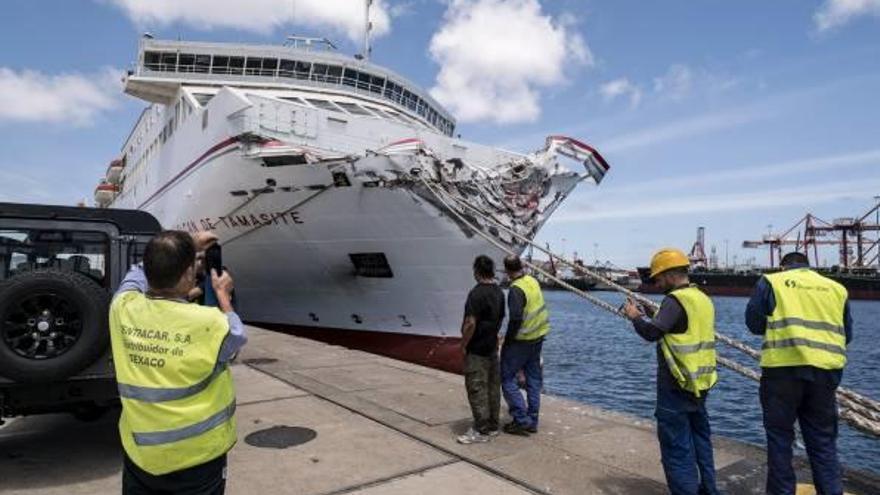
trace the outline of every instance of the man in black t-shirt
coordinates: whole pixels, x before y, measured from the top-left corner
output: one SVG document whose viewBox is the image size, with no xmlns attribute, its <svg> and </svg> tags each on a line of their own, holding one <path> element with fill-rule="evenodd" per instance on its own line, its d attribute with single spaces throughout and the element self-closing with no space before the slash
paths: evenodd
<svg viewBox="0 0 880 495">
<path fill-rule="evenodd" d="M 505 302 L 503 292 L 495 281 L 495 266 L 493 260 L 487 256 L 481 255 L 475 259 L 473 266 L 474 274 L 477 284 L 470 292 L 466 303 L 462 328 L 461 350 L 465 357 L 465 384 L 475 424 L 464 434 L 456 438 L 459 443 L 466 444 L 487 442 L 491 436 L 497 435 L 499 427 L 500 393 L 500 381 L 498 357 L 498 335 L 505 312 Z"/>
</svg>

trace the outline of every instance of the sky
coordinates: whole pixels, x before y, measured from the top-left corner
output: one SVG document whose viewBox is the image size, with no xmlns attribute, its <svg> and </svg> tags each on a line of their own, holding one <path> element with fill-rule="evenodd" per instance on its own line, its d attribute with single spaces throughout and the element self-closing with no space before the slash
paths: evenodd
<svg viewBox="0 0 880 495">
<path fill-rule="evenodd" d="M 540 150 L 547 135 L 565 134 L 589 143 L 601 152 L 612 167 L 601 186 L 579 186 L 545 226 L 538 239 L 558 251 L 629 267 L 646 264 L 654 250 L 670 245 L 689 250 L 699 225 L 707 229 L 707 250 L 716 247 L 720 262 L 768 261 L 767 249 L 741 249 L 741 242 L 786 229 L 809 211 L 825 220 L 856 216 L 872 207 L 880 189 L 880 0 L 670 0 L 659 2 L 623 0 L 376 0 L 373 17 L 375 35 L 373 59 L 424 87 L 458 118 L 458 131 L 464 139 L 518 151 Z M 116 155 L 145 103 L 122 94 L 119 78 L 135 59 L 138 39 L 147 30 L 158 38 L 242 42 L 281 43 L 288 34 L 326 36 L 337 41 L 343 53 L 359 53 L 364 2 L 352 0 L 5 0 L 0 23 L 0 170 L 0 201 L 72 204 L 89 197 L 107 165 Z M 820 257 L 831 265 L 837 261 L 836 253 L 827 249 Z"/>
</svg>

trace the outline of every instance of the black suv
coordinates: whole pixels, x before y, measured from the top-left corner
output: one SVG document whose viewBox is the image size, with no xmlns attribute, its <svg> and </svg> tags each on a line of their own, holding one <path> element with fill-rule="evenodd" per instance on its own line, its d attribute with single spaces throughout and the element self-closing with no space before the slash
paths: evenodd
<svg viewBox="0 0 880 495">
<path fill-rule="evenodd" d="M 117 400 L 117 392 L 109 347 L 108 308 L 113 293 L 132 264 L 138 262 L 149 239 L 161 230 L 158 221 L 146 212 L 120 210 L 0 203 L 0 421 L 6 416 L 68 411 L 86 419 Z"/>
</svg>

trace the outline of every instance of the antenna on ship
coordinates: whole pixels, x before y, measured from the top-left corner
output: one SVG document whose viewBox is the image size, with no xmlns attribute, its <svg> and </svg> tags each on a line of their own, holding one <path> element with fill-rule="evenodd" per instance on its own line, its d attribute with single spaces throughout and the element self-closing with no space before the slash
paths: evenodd
<svg viewBox="0 0 880 495">
<path fill-rule="evenodd" d="M 372 24 L 370 20 L 370 13 L 373 1 L 374 0 L 365 0 L 365 23 L 364 44 L 363 51 L 361 55 L 363 60 L 369 60 L 370 58 L 372 49 L 371 44 L 371 38 Z"/>
</svg>

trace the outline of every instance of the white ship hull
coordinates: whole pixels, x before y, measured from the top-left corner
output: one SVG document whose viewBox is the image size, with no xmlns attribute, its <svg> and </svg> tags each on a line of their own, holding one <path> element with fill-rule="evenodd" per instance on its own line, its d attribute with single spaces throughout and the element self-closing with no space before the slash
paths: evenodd
<svg viewBox="0 0 880 495">
<path fill-rule="evenodd" d="M 109 207 L 142 209 L 154 214 L 164 227 L 191 231 L 210 230 L 220 237 L 225 264 L 235 276 L 239 311 L 244 320 L 294 331 L 448 369 L 458 369 L 460 357 L 456 350 L 464 300 L 474 282 L 470 265 L 476 255 L 487 254 L 500 262 L 503 252 L 456 220 L 453 212 L 421 181 L 427 181 L 524 235 L 531 238 L 576 185 L 591 174 L 565 169 L 555 158 L 573 150 L 567 141 L 530 157 L 456 140 L 426 127 L 378 118 L 380 101 L 354 100 L 377 115 L 346 115 L 304 105 L 308 93 L 289 90 L 208 89 L 196 83 L 178 88 L 173 99 L 177 121 L 169 124 L 171 104 L 151 106 L 142 117 L 125 151 L 141 158 L 133 165 L 128 157 L 121 191 Z M 387 273 L 373 273 L 351 257 L 366 254 L 367 261 L 380 259 Z M 135 76 L 129 78 L 127 91 L 137 94 L 146 83 Z M 216 93 L 206 105 L 198 105 L 193 98 L 201 91 Z M 523 245 L 501 235 L 502 241 L 514 251 L 522 251 Z"/>
</svg>

